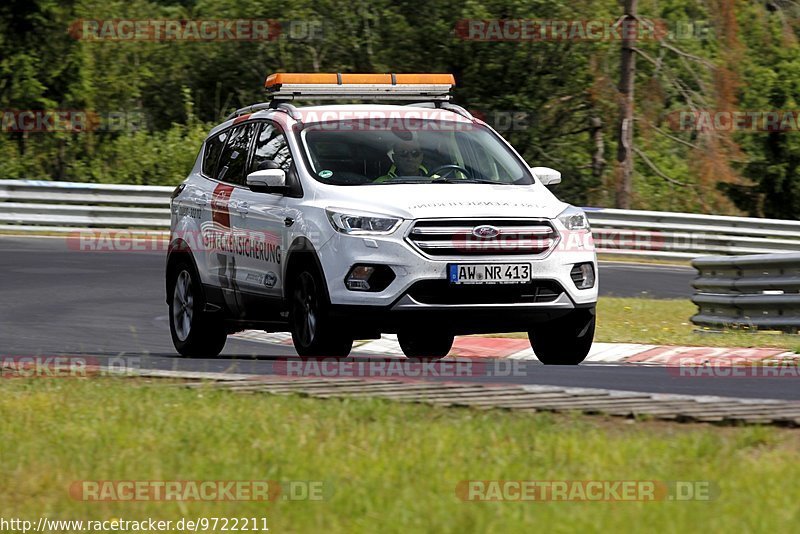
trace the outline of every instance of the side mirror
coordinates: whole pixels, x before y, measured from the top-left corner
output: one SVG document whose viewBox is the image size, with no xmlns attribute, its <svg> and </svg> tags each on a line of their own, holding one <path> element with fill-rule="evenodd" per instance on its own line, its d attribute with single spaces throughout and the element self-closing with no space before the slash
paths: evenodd
<svg viewBox="0 0 800 534">
<path fill-rule="evenodd" d="M 543 185 L 548 186 L 557 184 L 561 183 L 561 173 L 554 169 L 546 167 L 532 167 L 531 170 L 534 175 L 540 180 Z"/>
<path fill-rule="evenodd" d="M 247 186 L 254 192 L 277 193 L 284 193 L 287 191 L 286 180 L 286 173 L 281 169 L 266 169 L 259 170 L 249 174 L 246 179 Z"/>
</svg>

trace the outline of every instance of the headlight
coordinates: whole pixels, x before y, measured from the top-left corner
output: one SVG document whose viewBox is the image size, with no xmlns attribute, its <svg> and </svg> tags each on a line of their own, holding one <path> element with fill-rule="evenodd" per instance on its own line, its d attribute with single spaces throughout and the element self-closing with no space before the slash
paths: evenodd
<svg viewBox="0 0 800 534">
<path fill-rule="evenodd" d="M 333 209 L 326 209 L 327 216 L 333 227 L 339 232 L 354 235 L 387 235 L 392 233 L 401 223 L 402 219 L 390 217 L 362 214 L 356 214 L 337 211 Z"/>
<path fill-rule="evenodd" d="M 572 206 L 570 206 L 561 213 L 558 217 L 559 221 L 563 224 L 566 229 L 571 231 L 584 230 L 589 231 L 590 227 L 588 219 L 584 211 L 579 208 Z"/>
</svg>

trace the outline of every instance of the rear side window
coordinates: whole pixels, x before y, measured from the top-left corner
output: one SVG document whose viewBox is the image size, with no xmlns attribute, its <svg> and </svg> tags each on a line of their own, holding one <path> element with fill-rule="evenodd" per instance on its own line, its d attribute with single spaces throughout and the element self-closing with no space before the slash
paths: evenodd
<svg viewBox="0 0 800 534">
<path fill-rule="evenodd" d="M 206 176 L 213 177 L 219 157 L 227 139 L 229 132 L 225 131 L 210 138 L 206 141 L 205 149 L 202 167 L 202 171 Z"/>
<path fill-rule="evenodd" d="M 245 185 L 244 173 L 248 158 L 248 152 L 255 129 L 256 124 L 250 123 L 233 129 L 222 152 L 219 163 L 216 178 L 221 181 L 239 185 Z"/>
</svg>

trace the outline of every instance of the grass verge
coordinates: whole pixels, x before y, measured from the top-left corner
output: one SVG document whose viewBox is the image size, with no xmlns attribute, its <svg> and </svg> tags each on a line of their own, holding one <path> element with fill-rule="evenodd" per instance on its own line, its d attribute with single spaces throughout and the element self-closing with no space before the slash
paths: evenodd
<svg viewBox="0 0 800 534">
<path fill-rule="evenodd" d="M 555 531 L 630 529 L 678 532 L 706 528 L 716 531 L 782 532 L 799 523 L 800 432 L 762 427 L 733 428 L 641 422 L 574 415 L 532 414 L 408 405 L 370 399 L 329 401 L 292 396 L 244 395 L 208 389 L 192 390 L 124 379 L 70 380 L 14 380 L 2 381 L 0 398 L 2 458 L 0 465 L 0 516 L 35 520 L 40 517 L 87 520 L 200 517 L 267 517 L 272 532 L 396 532 L 419 531 L 454 532 L 521 532 L 534 526 Z M 685 502 L 464 502 L 454 495 L 459 480 L 619 480 L 708 481 L 720 491 L 714 500 Z M 79 480 L 248 480 L 323 481 L 327 497 L 323 501 L 231 502 L 87 502 L 69 497 L 68 486 Z"/>
<path fill-rule="evenodd" d="M 604 262 L 623 263 L 644 264 L 691 267 L 691 261 L 688 259 L 665 259 L 654 257 L 639 257 L 627 255 L 618 255 L 606 253 L 598 253 L 597 256 L 599 261 Z"/>
<path fill-rule="evenodd" d="M 601 297 L 598 301 L 598 315 L 595 341 L 603 342 L 722 347 L 742 347 L 779 348 L 800 352 L 800 337 L 786 334 L 737 330 L 728 330 L 721 332 L 699 332 L 689 319 L 697 310 L 696 306 L 689 300 Z M 527 338 L 527 333 L 502 334 L 503 337 Z"/>
</svg>

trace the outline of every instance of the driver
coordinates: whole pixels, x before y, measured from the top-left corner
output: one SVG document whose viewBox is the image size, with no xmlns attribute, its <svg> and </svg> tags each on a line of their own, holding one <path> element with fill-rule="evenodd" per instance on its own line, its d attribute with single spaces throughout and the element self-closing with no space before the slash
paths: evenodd
<svg viewBox="0 0 800 534">
<path fill-rule="evenodd" d="M 428 171 L 423 164 L 422 166 L 423 152 L 415 138 L 408 140 L 399 140 L 395 142 L 388 154 L 393 163 L 386 174 L 374 180 L 374 183 L 379 183 L 387 181 L 400 176 L 428 176 Z"/>
</svg>

